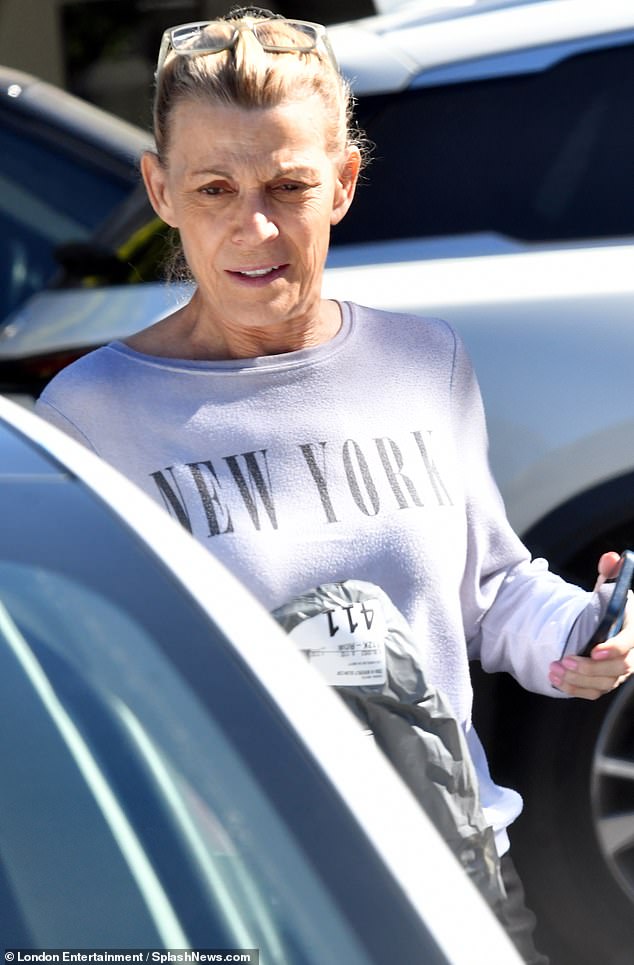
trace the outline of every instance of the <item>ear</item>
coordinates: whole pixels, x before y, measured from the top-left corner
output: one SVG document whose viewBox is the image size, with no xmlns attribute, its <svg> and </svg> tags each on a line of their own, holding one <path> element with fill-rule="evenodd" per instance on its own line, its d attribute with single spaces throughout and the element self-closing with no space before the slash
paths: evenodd
<svg viewBox="0 0 634 965">
<path fill-rule="evenodd" d="M 147 151 L 141 157 L 140 168 L 149 200 L 156 214 L 165 222 L 172 227 L 178 227 L 174 219 L 174 215 L 167 184 L 167 173 L 157 154 Z"/>
<path fill-rule="evenodd" d="M 361 163 L 360 151 L 355 147 L 351 147 L 348 151 L 346 157 L 338 171 L 330 221 L 332 226 L 338 224 L 346 214 L 352 202 L 357 184 Z"/>
</svg>

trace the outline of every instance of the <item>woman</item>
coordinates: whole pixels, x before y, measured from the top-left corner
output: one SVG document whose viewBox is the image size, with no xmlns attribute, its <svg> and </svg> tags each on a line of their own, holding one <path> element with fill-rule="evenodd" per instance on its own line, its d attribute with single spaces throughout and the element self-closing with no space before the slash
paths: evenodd
<svg viewBox="0 0 634 965">
<path fill-rule="evenodd" d="M 485 427 L 478 387 L 465 351 L 451 328 L 442 321 L 395 315 L 320 298 L 330 228 L 344 217 L 352 201 L 362 159 L 361 146 L 351 122 L 349 92 L 335 65 L 323 27 L 268 16 L 262 12 L 168 30 L 163 40 L 156 75 L 155 130 L 157 153 L 144 155 L 141 168 L 151 203 L 159 216 L 178 231 L 197 288 L 189 304 L 147 330 L 88 355 L 57 376 L 38 403 L 39 413 L 96 451 L 152 495 L 247 584 L 270 610 L 319 583 L 356 578 L 380 585 L 407 618 L 420 645 L 426 676 L 446 693 L 464 730 L 478 771 L 484 805 L 503 854 L 508 848 L 506 829 L 522 808 L 518 794 L 493 784 L 481 746 L 470 722 L 472 696 L 468 660 L 478 657 L 487 670 L 508 670 L 535 692 L 595 698 L 615 687 L 632 672 L 634 631 L 630 626 L 589 658 L 559 658 L 567 641 L 569 653 L 578 652 L 599 618 L 602 601 L 556 578 L 542 561 L 534 561 L 509 526 L 487 465 Z M 544 961 L 533 948 L 528 914 L 521 908 L 507 923 L 527 961 Z M 407 203 L 407 185 L 395 185 L 395 204 Z M 502 864 L 510 882 L 513 868 L 506 858 Z"/>
</svg>

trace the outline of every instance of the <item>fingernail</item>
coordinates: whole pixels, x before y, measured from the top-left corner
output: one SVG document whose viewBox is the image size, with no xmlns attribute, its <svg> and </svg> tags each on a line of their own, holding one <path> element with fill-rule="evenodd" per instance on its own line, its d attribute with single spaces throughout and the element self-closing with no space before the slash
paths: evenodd
<svg viewBox="0 0 634 965">
<path fill-rule="evenodd" d="M 549 672 L 549 679 L 552 684 L 556 687 L 560 687 L 561 683 L 562 683 L 563 677 L 561 674 L 554 671 Z"/>
<path fill-rule="evenodd" d="M 565 657 L 562 661 L 562 665 L 569 670 L 576 670 L 578 666 L 578 661 L 573 657 Z"/>
<path fill-rule="evenodd" d="M 596 650 L 598 651 L 593 651 L 591 655 L 594 660 L 605 660 L 609 659 L 612 655 L 609 650 Z"/>
</svg>

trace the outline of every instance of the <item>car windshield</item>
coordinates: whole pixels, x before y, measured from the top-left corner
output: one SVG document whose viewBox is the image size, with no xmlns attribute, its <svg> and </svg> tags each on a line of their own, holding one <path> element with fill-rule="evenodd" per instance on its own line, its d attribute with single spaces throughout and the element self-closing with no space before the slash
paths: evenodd
<svg viewBox="0 0 634 965">
<path fill-rule="evenodd" d="M 310 873 L 286 829 L 219 726 L 204 711 L 160 655 L 146 629 L 112 601 L 67 576 L 43 568 L 0 562 L 0 650 L 4 684 L 3 713 L 24 723 L 1 750 L 3 776 L 1 800 L 4 884 L 28 925 L 29 934 L 16 936 L 6 919 L 1 930 L 8 946 L 26 938 L 35 947 L 63 942 L 64 923 L 75 942 L 116 939 L 122 943 L 159 942 L 170 948 L 189 947 L 190 941 L 227 948 L 260 949 L 260 963 L 320 962 L 337 959 L 344 947 L 347 964 L 367 961 L 319 883 Z M 31 782 L 27 796 L 24 779 L 26 749 L 29 768 L 56 792 Z M 34 855 L 37 859 L 39 890 L 33 893 Z M 319 922 L 328 922 L 328 935 L 320 934 Z M 173 625 L 173 632 L 187 632 L 187 625 Z M 82 907 L 81 921 L 76 920 L 77 903 Z M 215 928 L 210 934 L 210 908 Z"/>
<path fill-rule="evenodd" d="M 131 190 L 131 183 L 106 172 L 87 158 L 67 153 L 61 144 L 48 140 L 44 133 L 19 129 L 0 115 L 0 318 L 4 318 L 32 293 L 40 290 L 53 276 L 59 267 L 54 256 L 55 248 L 65 242 L 86 240 L 113 209 Z"/>
</svg>

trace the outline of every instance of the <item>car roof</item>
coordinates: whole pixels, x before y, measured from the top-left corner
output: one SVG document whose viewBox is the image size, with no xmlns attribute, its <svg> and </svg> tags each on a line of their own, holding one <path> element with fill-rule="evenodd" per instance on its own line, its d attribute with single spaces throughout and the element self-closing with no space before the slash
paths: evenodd
<svg viewBox="0 0 634 965">
<path fill-rule="evenodd" d="M 480 13 L 486 10 L 546 2 L 551 0 L 375 0 L 376 14 L 395 14 L 406 18 L 413 14 L 419 19 L 433 20 L 438 19 L 452 19 L 467 15 L 468 16 Z"/>
<path fill-rule="evenodd" d="M 397 11 L 329 27 L 329 37 L 343 72 L 350 80 L 356 95 L 385 93 L 406 88 L 484 78 L 506 73 L 526 73 L 544 69 L 571 55 L 611 43 L 625 43 L 634 41 L 634 4 L 629 0 L 606 0 L 599 5 L 581 0 L 535 0 L 507 3 L 481 1 L 460 7 L 438 4 L 432 8 L 428 2 L 410 4 Z"/>
<path fill-rule="evenodd" d="M 11 112 L 17 112 L 31 119 L 35 124 L 44 122 L 105 152 L 110 156 L 126 162 L 139 157 L 144 150 L 153 148 L 153 138 L 149 132 L 32 75 L 0 64 L 0 107 Z"/>
</svg>

